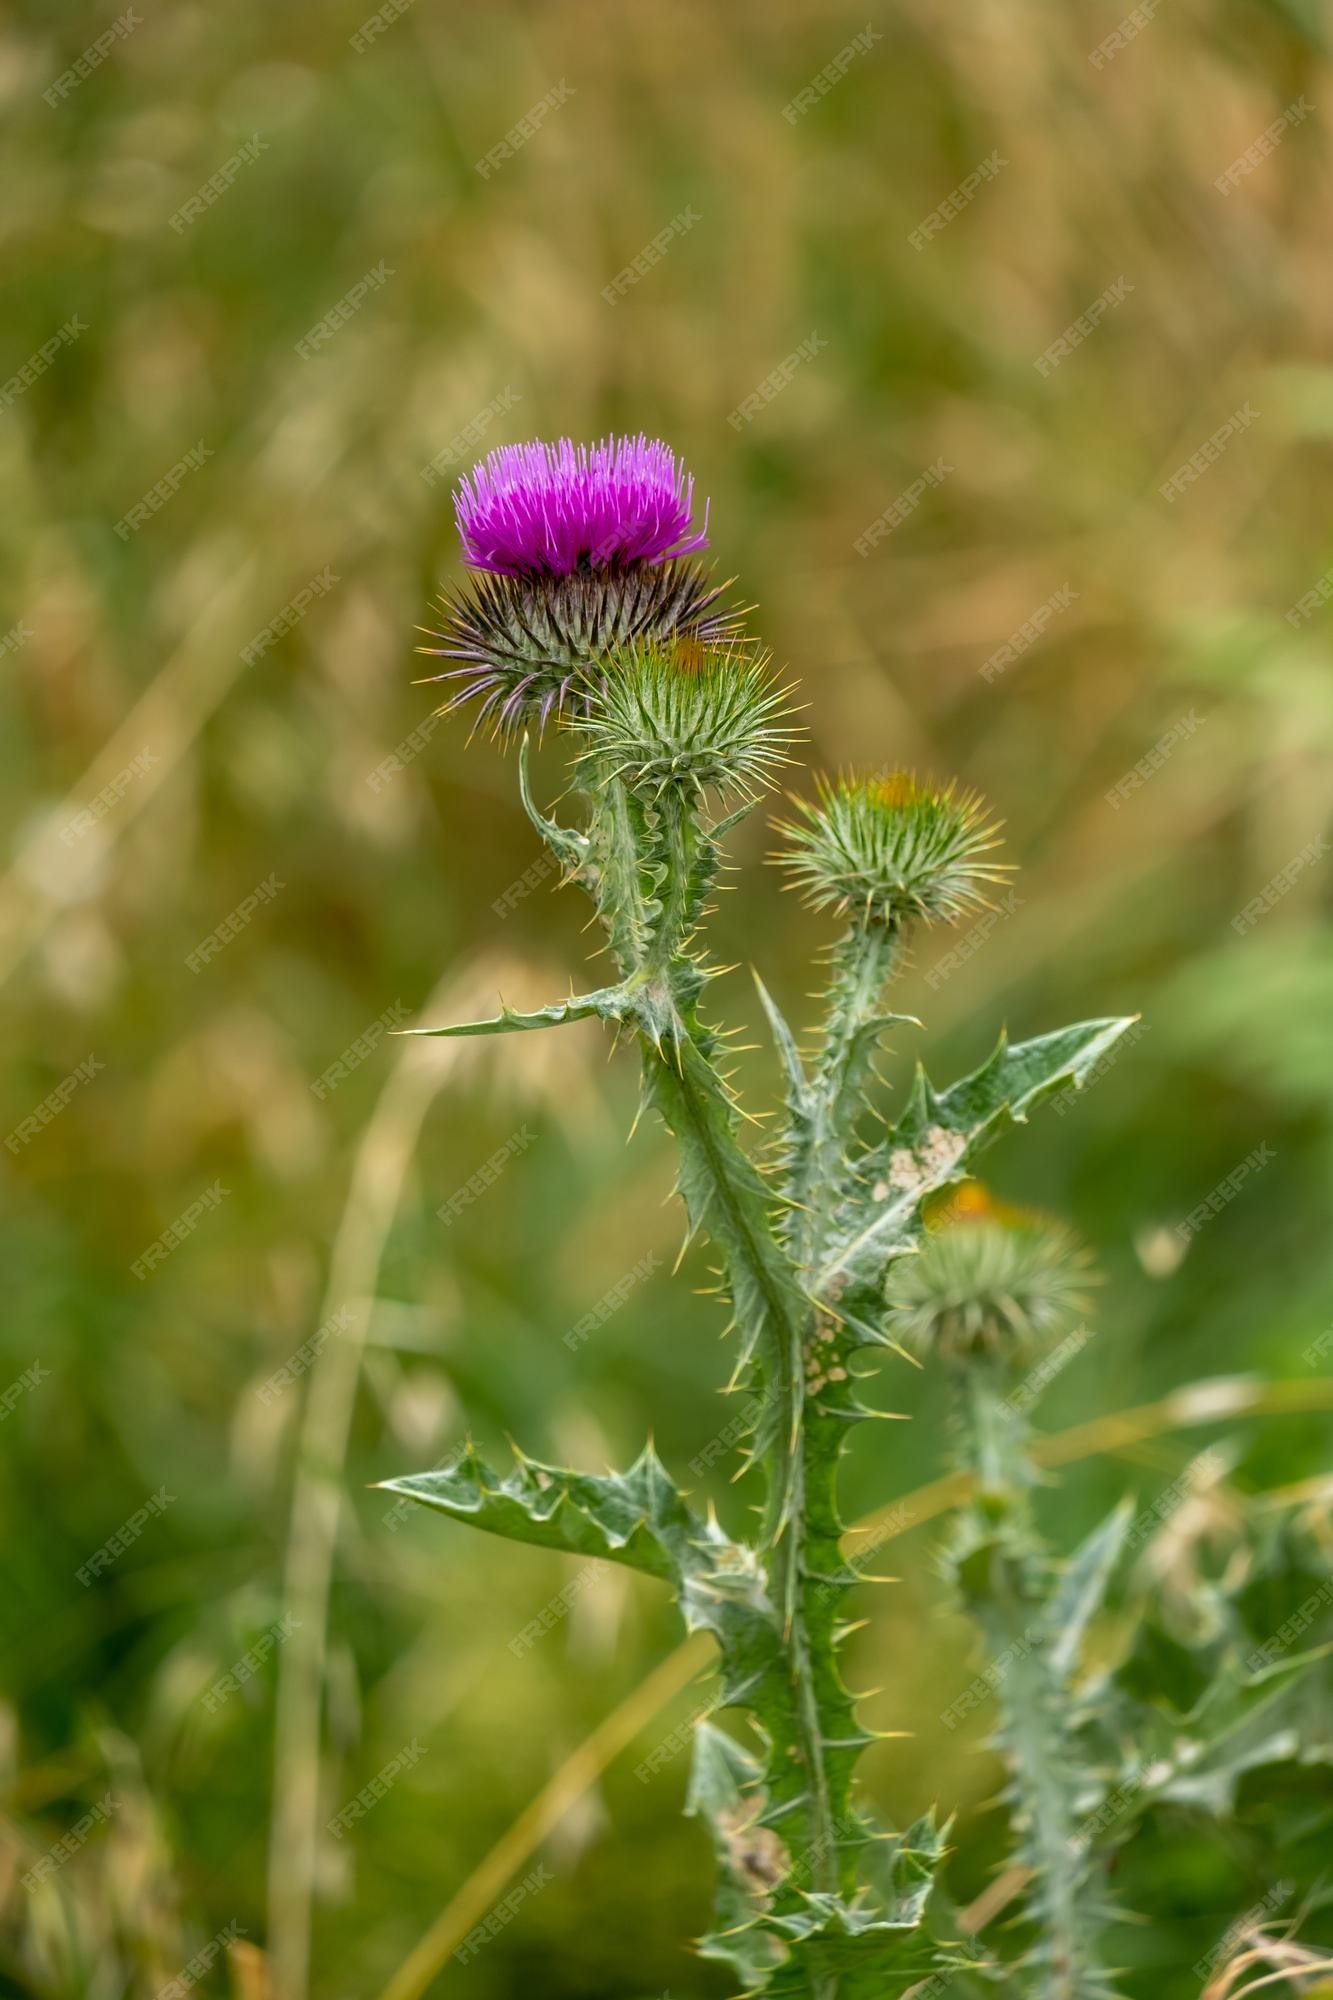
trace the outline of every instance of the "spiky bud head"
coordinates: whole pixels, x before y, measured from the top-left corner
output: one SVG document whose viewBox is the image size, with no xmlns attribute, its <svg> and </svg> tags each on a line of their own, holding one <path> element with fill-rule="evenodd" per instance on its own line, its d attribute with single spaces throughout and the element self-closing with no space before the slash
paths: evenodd
<svg viewBox="0 0 1333 2000">
<path fill-rule="evenodd" d="M 1068 1228 L 1044 1215 L 995 1201 L 978 1183 L 969 1183 L 929 1217 L 918 1254 L 901 1259 L 892 1268 L 887 1295 L 894 1336 L 923 1357 L 937 1355 L 957 1368 L 981 1358 L 1007 1366 L 1026 1366 L 1070 1329 L 1087 1305 L 1087 1289 L 1095 1280 L 1088 1254 Z"/>
<path fill-rule="evenodd" d="M 796 819 L 779 826 L 787 844 L 775 858 L 814 908 L 853 913 L 866 923 L 900 926 L 913 919 L 951 919 L 988 904 L 987 887 L 1003 881 L 1011 869 L 986 858 L 998 845 L 998 828 L 975 793 L 919 782 L 911 773 L 894 772 L 880 776 L 849 776 L 820 781 L 815 801 L 796 800 Z"/>
<path fill-rule="evenodd" d="M 743 647 L 717 648 L 688 639 L 660 645 L 630 644 L 590 674 L 587 708 L 576 724 L 586 739 L 585 759 L 603 780 L 617 778 L 648 799 L 675 789 L 693 798 L 706 789 L 749 798 L 772 783 L 778 767 L 790 761 L 786 747 L 801 734 L 793 724 L 789 689 L 777 685 L 767 656 Z"/>
<path fill-rule="evenodd" d="M 475 701 L 474 715 L 501 734 L 588 706 L 587 670 L 617 648 L 689 638 L 711 646 L 743 646 L 743 612 L 719 603 L 724 589 L 692 555 L 707 545 L 706 527 L 693 527 L 693 482 L 666 444 L 641 437 L 608 438 L 588 448 L 568 440 L 498 448 L 461 481 L 454 502 L 466 562 L 478 573 L 464 588 L 442 596 L 443 625 L 419 651 L 460 663 L 430 679 L 457 683 L 446 710 Z"/>
</svg>

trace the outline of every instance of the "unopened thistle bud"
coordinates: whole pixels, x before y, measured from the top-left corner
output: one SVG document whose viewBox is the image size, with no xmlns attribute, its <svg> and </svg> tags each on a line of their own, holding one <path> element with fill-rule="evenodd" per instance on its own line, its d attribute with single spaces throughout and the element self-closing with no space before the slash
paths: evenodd
<svg viewBox="0 0 1333 2000">
<path fill-rule="evenodd" d="M 772 783 L 775 771 L 790 760 L 785 750 L 801 733 L 792 725 L 789 693 L 772 676 L 767 655 L 756 655 L 745 648 L 720 649 L 685 640 L 655 646 L 638 644 L 615 653 L 595 674 L 588 706 L 576 725 L 588 742 L 584 757 L 604 779 L 617 778 L 650 799 L 674 788 L 692 798 L 707 789 L 749 797 Z"/>
<path fill-rule="evenodd" d="M 476 700 L 475 715 L 503 733 L 526 721 L 587 707 L 589 689 L 584 670 L 618 646 L 689 636 L 705 644 L 739 643 L 741 614 L 719 605 L 722 589 L 691 556 L 707 546 L 707 509 L 702 527 L 693 522 L 693 482 L 666 445 L 639 435 L 576 447 L 571 440 L 502 447 L 488 455 L 460 484 L 454 504 L 466 562 L 479 574 L 465 590 L 444 595 L 441 642 L 418 650 L 463 663 L 433 678 L 458 682 L 448 708 Z"/>
<path fill-rule="evenodd" d="M 980 1356 L 1007 1365 L 1026 1366 L 1068 1331 L 1087 1304 L 1086 1289 L 1092 1278 L 1089 1256 L 1066 1227 L 1048 1217 L 994 1201 L 977 1183 L 969 1183 L 929 1220 L 919 1253 L 893 1265 L 888 1295 L 895 1337 L 924 1358 L 936 1354 L 957 1368 Z"/>
<path fill-rule="evenodd" d="M 776 858 L 813 907 L 854 914 L 866 923 L 900 926 L 914 918 L 951 920 L 969 910 L 987 907 L 986 886 L 1004 881 L 1010 869 L 984 859 L 998 844 L 998 832 L 977 794 L 922 784 L 906 772 L 871 778 L 849 776 L 820 783 L 816 801 L 796 801 L 797 819 L 780 827 L 787 846 Z"/>
</svg>

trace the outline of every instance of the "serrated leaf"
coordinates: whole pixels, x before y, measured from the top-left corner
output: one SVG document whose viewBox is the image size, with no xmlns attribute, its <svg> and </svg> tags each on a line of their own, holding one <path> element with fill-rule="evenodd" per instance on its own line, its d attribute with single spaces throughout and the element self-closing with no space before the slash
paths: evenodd
<svg viewBox="0 0 1333 2000">
<path fill-rule="evenodd" d="M 752 969 L 752 977 L 769 1025 L 782 1066 L 788 1107 L 794 1118 L 808 1115 L 810 1091 L 808 1078 L 790 1027 L 757 971 Z"/>
<path fill-rule="evenodd" d="M 633 996 L 623 984 L 604 988 L 529 1012 L 520 1012 L 504 1006 L 498 1016 L 478 1021 L 435 1028 L 420 1027 L 399 1031 L 407 1035 L 465 1037 L 530 1031 L 595 1017 L 618 1022 L 633 1010 Z"/>
<path fill-rule="evenodd" d="M 1104 1601 L 1106 1590 L 1125 1540 L 1134 1511 L 1134 1503 L 1127 1496 L 1089 1536 L 1069 1560 L 1049 1607 L 1048 1618 L 1054 1636 L 1051 1651 L 1051 1663 L 1056 1675 L 1065 1680 L 1074 1672 L 1085 1631 Z"/>
<path fill-rule="evenodd" d="M 980 1152 L 1044 1101 L 1064 1090 L 1078 1088 L 1135 1022 L 1137 1017 L 1091 1021 L 1011 1046 L 1003 1036 L 987 1063 L 943 1092 L 937 1092 L 920 1066 L 909 1103 L 886 1140 L 862 1161 L 866 1192 L 846 1207 L 844 1232 L 821 1270 L 816 1288 L 818 1296 L 838 1296 L 845 1289 L 850 1298 L 879 1303 L 888 1264 L 911 1243 L 924 1198 L 963 1176 Z"/>
<path fill-rule="evenodd" d="M 408 1475 L 383 1482 L 385 1488 L 492 1534 L 573 1554 L 600 1557 L 676 1582 L 692 1568 L 704 1566 L 697 1552 L 708 1536 L 705 1524 L 692 1513 L 650 1445 L 625 1474 L 590 1475 L 519 1458 L 512 1472 L 500 1478 L 473 1452 L 455 1468 Z"/>
</svg>

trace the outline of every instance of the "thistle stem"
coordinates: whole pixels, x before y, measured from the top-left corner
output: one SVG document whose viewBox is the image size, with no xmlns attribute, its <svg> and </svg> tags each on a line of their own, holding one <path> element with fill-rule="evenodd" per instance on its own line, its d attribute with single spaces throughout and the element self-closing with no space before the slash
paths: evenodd
<svg viewBox="0 0 1333 2000">
<path fill-rule="evenodd" d="M 978 1483 L 973 1509 L 977 1535 L 990 1543 L 984 1574 L 971 1577 L 967 1595 L 992 1653 L 1003 1742 L 1010 1766 L 1015 1823 L 1021 1835 L 1023 1859 L 1034 1875 L 1028 1907 L 1041 1935 L 1034 1961 L 1041 1982 L 1033 1991 L 1042 2000 L 1087 2000 L 1103 1992 L 1095 1946 L 1096 1924 L 1087 1916 L 1088 1883 L 1079 1855 L 1078 1819 L 1066 1725 L 1071 1689 L 1052 1663 L 1046 1557 L 1032 1521 L 1029 1494 L 1034 1475 L 1028 1452 L 1026 1419 L 1005 1394 L 1008 1376 L 979 1355 L 968 1361 L 961 1396 L 965 1462 Z"/>
</svg>

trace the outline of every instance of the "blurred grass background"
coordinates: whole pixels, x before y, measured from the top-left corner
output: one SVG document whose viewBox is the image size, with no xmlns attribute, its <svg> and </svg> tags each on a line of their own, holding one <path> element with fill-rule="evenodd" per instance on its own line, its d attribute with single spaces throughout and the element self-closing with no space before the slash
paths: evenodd
<svg viewBox="0 0 1333 2000">
<path fill-rule="evenodd" d="M 1314 860 L 1245 936 L 1230 920 L 1327 828 L 1333 721 L 1326 616 L 1284 617 L 1331 565 L 1328 15 L 1304 0 L 1172 0 L 1102 65 L 1090 61 L 1123 7 L 909 1 L 857 10 L 805 0 L 415 4 L 359 50 L 369 0 L 305 9 L 154 4 L 66 96 L 43 97 L 116 14 L 22 0 L 0 29 L 4 381 L 76 314 L 86 326 L 0 408 L 5 982 L 2 1389 L 5 1604 L 1 1991 L 40 1997 L 150 1995 L 229 1925 L 247 1940 L 198 1990 L 263 1996 L 272 1926 L 286 1927 L 291 1994 L 374 1995 L 552 1770 L 676 1642 L 670 1608 L 628 1575 L 595 1575 L 535 1645 L 509 1643 L 571 1580 L 568 1564 L 390 1512 L 370 1481 L 437 1461 L 471 1429 L 489 1447 L 623 1464 L 648 1430 L 680 1473 L 726 1420 L 719 1313 L 669 1272 L 680 1235 L 663 1135 L 629 1128 L 636 1077 L 593 1030 L 406 1059 L 384 1036 L 332 1091 L 312 1086 L 390 1010 L 431 1020 L 554 997 L 583 975 L 584 911 L 543 884 L 492 912 L 537 856 L 506 759 L 452 723 L 403 748 L 433 707 L 410 646 L 456 556 L 447 489 L 422 470 L 499 398 L 483 442 L 643 427 L 680 450 L 711 501 L 713 548 L 805 691 L 814 762 L 900 762 L 976 784 L 1005 817 L 1019 900 L 972 957 L 931 979 L 953 939 L 928 938 L 901 993 L 940 1080 L 983 1056 L 1002 1022 L 1027 1035 L 1080 1015 L 1142 1010 L 1147 1031 L 1074 1110 L 993 1157 L 996 1185 L 1072 1217 L 1108 1274 L 1094 1339 L 1042 1404 L 1052 1428 L 1221 1372 L 1307 1379 L 1330 1309 L 1333 1003 L 1328 864 Z M 705 1841 L 679 1818 L 686 1759 L 634 1772 L 699 1695 L 682 1694 L 575 1804 L 536 1858 L 551 1878 L 481 1952 L 429 1988 L 468 1999 L 726 1992 L 680 1945 L 705 1919 Z M 897 1544 L 855 1664 L 877 1724 L 917 1730 L 866 1759 L 866 1783 L 900 1820 L 936 1799 L 962 1813 L 958 1893 L 977 1893 L 997 1843 L 994 1763 L 933 1719 L 976 1669 L 921 1530 Z M 826 933 L 778 891 L 759 814 L 734 839 L 745 880 L 715 924 L 720 956 L 754 963 L 797 1012 Z M 907 1493 L 948 1461 L 940 1383 L 897 1367 L 883 1392 L 913 1423 L 870 1427 L 847 1471 L 852 1511 Z M 1137 1994 L 1193 1993 L 1186 1969 L 1247 1895 L 1204 1844 L 1138 1944 Z M 1153 1499 L 1198 1446 L 1198 1434 L 1065 1471 L 1047 1503 L 1066 1537 L 1128 1487 Z M 1253 1491 L 1327 1469 L 1328 1420 L 1293 1415 L 1243 1429 L 1236 1481 Z M 1274 1156 L 1183 1255 L 1174 1225 L 1261 1145 Z M 20 1877 L 109 1790 L 116 1810 L 31 1897 Z M 1314 108 L 1229 196 L 1214 181 L 1302 94 Z M 76 1570 L 163 1485 L 172 1501 L 89 1588 Z M 1172 504 L 1158 487 L 1245 403 L 1255 418 Z M 411 1744 L 421 1754 L 342 1840 L 324 1823 Z M 700 218 L 612 306 L 602 289 L 686 207 Z M 651 1253 L 661 1264 L 573 1353 L 560 1337 Z M 867 557 L 854 541 L 939 459 L 951 470 Z M 317 1605 L 330 1546 L 329 1621 L 274 1640 L 287 1575 Z M 227 1192 L 142 1281 L 130 1265 L 215 1182 Z M 1004 164 L 921 250 L 908 235 L 992 153 Z M 1050 374 L 1035 359 L 1120 279 L 1124 298 Z M 295 345 L 380 263 L 390 274 L 309 360 Z M 475 164 L 562 81 L 568 98 L 487 178 Z M 264 149 L 181 231 L 169 218 L 256 134 Z M 869 21 L 877 37 L 808 110 L 783 110 Z M 271 877 L 282 885 L 197 973 L 187 956 Z M 115 524 L 198 445 L 209 454 L 134 532 Z M 812 333 L 820 346 L 750 421 L 728 417 Z M 436 1210 L 519 1133 L 498 1181 L 447 1226 Z M 1069 603 L 998 677 L 982 665 L 1060 591 Z M 337 580 L 258 658 L 242 653 L 326 569 Z M 277 1392 L 270 1381 L 340 1311 L 350 1327 Z M 1106 793 L 1174 730 L 1172 755 L 1116 808 Z M 90 1055 L 99 1067 L 35 1133 L 22 1125 Z M 742 973 L 714 989 L 729 1020 L 758 1025 Z M 207 1690 L 256 1645 L 258 1671 L 220 1705 Z M 314 1890 L 309 1988 L 298 1967 L 305 1878 Z M 558 743 L 538 766 L 545 796 L 561 782 Z"/>
</svg>

